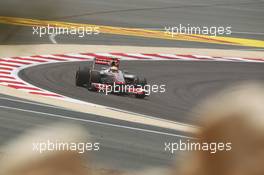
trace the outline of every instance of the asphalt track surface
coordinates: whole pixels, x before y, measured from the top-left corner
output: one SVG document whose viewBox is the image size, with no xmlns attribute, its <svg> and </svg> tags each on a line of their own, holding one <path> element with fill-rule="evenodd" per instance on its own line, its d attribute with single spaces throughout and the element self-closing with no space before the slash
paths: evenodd
<svg viewBox="0 0 264 175">
<path fill-rule="evenodd" d="M 263 19 L 264 14 L 263 10 L 264 6 L 264 1 L 260 0 L 223 0 L 219 1 L 203 0 L 158 0 L 154 1 L 146 0 L 127 1 L 115 0 L 95 0 L 89 1 L 79 0 L 66 2 L 62 0 L 50 1 L 28 1 L 24 2 L 16 0 L 11 1 L 2 1 L 0 7 L 0 16 L 13 16 L 29 18 L 74 22 L 125 27 L 155 29 L 164 29 L 165 26 L 178 26 L 178 24 L 196 26 L 232 26 L 233 37 L 250 38 L 264 40 L 263 30 L 264 26 Z M 213 48 L 230 49 L 255 49 L 252 48 L 192 42 L 180 41 L 169 41 L 157 39 L 151 39 L 135 37 L 102 34 L 97 36 L 90 36 L 82 38 L 75 36 L 68 36 L 60 35 L 55 37 L 57 42 L 63 44 L 67 43 L 90 44 L 121 45 L 150 46 L 179 47 Z M 32 28 L 28 27 L 1 25 L 0 32 L 6 35 L 0 35 L 0 44 L 28 44 L 51 43 L 48 36 L 40 38 L 32 35 Z M 20 8 L 17 8 L 18 4 Z"/>
<path fill-rule="evenodd" d="M 125 1 L 121 0 L 93 0 L 89 1 L 79 0 L 66 2 L 61 0 L 35 1 L 25 1 L 13 0 L 13 1 L 0 1 L 0 15 L 42 19 L 50 19 L 66 21 L 128 27 L 151 28 L 164 28 L 164 26 L 174 26 L 178 24 L 186 24 L 210 26 L 232 26 L 232 30 L 238 32 L 231 36 L 259 39 L 264 39 L 263 30 L 264 26 L 263 19 L 264 0 L 225 0 L 221 1 L 203 0 L 175 0 L 158 0 L 154 1 L 146 0 Z M 154 94 L 146 100 L 140 100 L 128 97 L 122 97 L 110 95 L 106 96 L 89 92 L 83 88 L 74 87 L 74 73 L 79 63 L 54 64 L 35 67 L 25 70 L 20 74 L 23 79 L 47 89 L 73 97 L 84 100 L 150 115 L 188 123 L 196 123 L 197 119 L 188 117 L 191 108 L 201 99 L 230 84 L 244 80 L 264 80 L 264 74 L 263 64 L 249 63 L 186 62 L 123 62 L 123 67 L 134 72 L 138 72 L 148 78 L 150 83 L 165 83 L 167 87 L 167 92 L 163 94 Z M 172 156 L 163 152 L 164 141 L 180 139 L 177 137 L 172 137 L 119 128 L 103 126 L 87 123 L 77 122 L 85 126 L 95 140 L 102 142 L 103 148 L 101 152 L 94 154 L 95 164 L 101 164 L 118 169 L 135 170 L 152 166 L 166 166 L 172 164 Z M 77 118 L 86 118 L 125 125 L 132 125 L 118 121 L 106 121 L 106 119 L 95 116 L 64 110 L 38 106 L 1 99 L 1 106 L 6 106 L 12 108 L 1 108 L 0 115 L 0 141 L 2 146 L 8 141 L 15 138 L 28 129 L 35 127 L 41 127 L 54 122 L 60 122 L 65 120 L 46 115 L 21 111 L 13 108 L 19 108 L 63 115 L 71 115 Z M 56 36 L 57 43 L 70 43 L 117 45 L 157 46 L 172 47 L 189 47 L 235 49 L 246 48 L 203 43 L 168 41 L 153 39 L 107 35 L 100 35 L 100 37 L 83 38 L 63 36 Z M 0 24 L 0 44 L 38 44 L 51 42 L 48 37 L 40 38 L 32 36 L 32 29 L 27 27 L 11 26 Z M 147 126 L 135 126 L 151 128 Z M 180 159 L 178 154 L 176 159 Z"/>
<path fill-rule="evenodd" d="M 91 92 L 84 88 L 75 86 L 75 72 L 80 65 L 89 66 L 90 62 L 63 63 L 42 65 L 22 70 L 19 75 L 23 79 L 32 84 L 50 91 L 81 100 L 135 112 L 148 115 L 185 123 L 193 124 L 197 124 L 198 119 L 191 117 L 190 113 L 192 108 L 199 103 L 199 101 L 217 92 L 222 89 L 237 83 L 253 80 L 260 81 L 264 81 L 264 65 L 261 63 L 246 63 L 214 62 L 195 62 L 173 61 L 123 61 L 120 66 L 124 69 L 147 78 L 150 85 L 165 85 L 167 90 L 163 93 L 151 93 L 150 97 L 143 99 L 137 99 L 132 96 L 127 97 L 114 95 L 106 95 L 102 93 Z"/>
<path fill-rule="evenodd" d="M 176 136 L 178 133 L 174 132 L 175 136 L 167 135 L 168 132 L 173 133 L 159 128 L 155 128 L 148 126 L 142 126 L 131 123 L 128 123 L 116 120 L 107 120 L 103 117 L 75 112 L 51 106 L 50 107 L 42 104 L 28 101 L 4 95 L 0 95 L 0 107 L 1 111 L 0 120 L 0 146 L 5 144 L 19 136 L 28 130 L 38 127 L 44 127 L 51 124 L 63 122 L 81 125 L 86 128 L 90 143 L 91 142 L 100 142 L 100 150 L 96 152 L 88 152 L 88 156 L 94 166 L 98 168 L 105 168 L 123 170 L 138 170 L 150 167 L 166 167 L 172 165 L 174 157 L 176 155 L 180 156 L 179 152 L 174 155 L 164 151 L 164 142 L 175 142 L 179 139 L 187 139 Z M 66 117 L 72 117 L 72 120 L 62 118 L 59 116 Z M 159 134 L 151 131 L 157 131 L 166 134 Z M 77 121 L 80 120 L 90 120 L 94 122 L 85 121 Z M 125 128 L 121 126 L 126 126 L 131 128 Z M 0 149 L 0 158 L 2 153 Z M 139 130 L 144 129 L 148 131 Z"/>
</svg>

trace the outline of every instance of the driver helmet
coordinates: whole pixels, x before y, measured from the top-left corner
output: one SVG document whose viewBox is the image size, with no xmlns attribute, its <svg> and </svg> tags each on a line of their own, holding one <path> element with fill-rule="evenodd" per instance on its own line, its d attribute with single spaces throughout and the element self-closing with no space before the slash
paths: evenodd
<svg viewBox="0 0 264 175">
<path fill-rule="evenodd" d="M 113 73 L 117 73 L 118 71 L 118 67 L 116 66 L 111 66 L 110 71 Z"/>
<path fill-rule="evenodd" d="M 114 66 L 118 67 L 119 66 L 117 61 L 115 60 L 111 62 L 111 66 L 113 67 Z"/>
</svg>

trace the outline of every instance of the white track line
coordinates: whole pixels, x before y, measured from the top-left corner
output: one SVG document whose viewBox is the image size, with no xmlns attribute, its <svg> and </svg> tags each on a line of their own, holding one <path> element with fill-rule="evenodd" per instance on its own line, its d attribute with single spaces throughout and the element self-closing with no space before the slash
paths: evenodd
<svg viewBox="0 0 264 175">
<path fill-rule="evenodd" d="M 264 35 L 264 33 L 260 32 L 248 32 L 236 31 L 232 31 L 232 33 L 239 34 L 243 34 L 256 35 Z"/>
<path fill-rule="evenodd" d="M 78 118 L 74 118 L 72 117 L 55 114 L 48 113 L 36 111 L 23 109 L 19 108 L 17 108 L 6 106 L 0 106 L 0 108 L 15 110 L 20 111 L 31 113 L 40 114 L 45 116 L 52 116 L 58 118 L 71 120 L 84 122 L 88 123 L 92 123 L 102 125 L 114 127 L 126 129 L 140 131 L 144 132 L 157 134 L 161 135 L 165 135 L 169 136 L 185 138 L 189 139 L 193 139 L 193 137 L 186 136 L 182 135 L 169 133 L 146 129 L 139 128 L 127 126 L 102 122 L 91 120 Z"/>
<path fill-rule="evenodd" d="M 5 97 L 0 97 L 0 100 L 5 100 L 14 102 L 18 102 L 21 103 L 34 105 L 47 107 L 51 108 L 60 109 L 64 109 L 64 110 L 66 109 L 61 107 L 55 106 L 54 106 L 46 104 L 39 103 L 35 102 L 27 101 L 16 99 L 9 98 Z"/>
<path fill-rule="evenodd" d="M 57 44 L 57 41 L 55 40 L 56 34 L 54 33 L 50 35 L 49 36 L 50 41 L 54 44 Z"/>
</svg>

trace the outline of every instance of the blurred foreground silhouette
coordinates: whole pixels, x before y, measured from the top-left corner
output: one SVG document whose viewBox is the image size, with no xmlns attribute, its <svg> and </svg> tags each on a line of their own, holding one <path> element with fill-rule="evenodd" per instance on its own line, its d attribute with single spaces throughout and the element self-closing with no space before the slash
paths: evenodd
<svg viewBox="0 0 264 175">
<path fill-rule="evenodd" d="M 213 154 L 204 151 L 192 152 L 186 160 L 186 163 L 182 163 L 182 171 L 178 174 L 185 175 L 264 175 L 264 96 L 264 85 L 262 84 L 247 83 L 247 84 L 234 86 L 206 100 L 194 110 L 196 114 L 197 112 L 202 120 L 200 125 L 202 128 L 196 137 L 200 139 L 200 141 L 209 143 L 214 142 L 232 142 L 232 150 L 227 152 L 220 152 Z"/>
<path fill-rule="evenodd" d="M 169 175 L 264 175 L 264 93 L 264 86 L 261 84 L 245 84 L 230 88 L 206 100 L 195 108 L 194 113 L 201 118 L 200 129 L 195 136 L 201 142 L 232 142 L 232 150 L 228 151 L 223 151 L 212 154 L 206 151 L 196 151 L 188 152 L 184 161 L 185 162 L 178 162 L 177 169 L 172 167 L 167 174 Z M 36 130 L 28 132 L 27 134 L 14 141 L 4 148 L 4 155 L 0 161 L 0 175 L 72 175 L 107 174 L 111 175 L 116 174 L 115 171 L 110 171 L 100 172 L 92 169 L 89 165 L 89 160 L 82 159 L 81 154 L 73 151 L 55 151 L 40 153 L 32 151 L 32 142 L 48 139 L 52 141 L 77 142 L 83 142 L 87 141 L 87 132 L 78 126 L 66 125 L 54 125 L 42 130 Z M 156 174 L 166 174 L 164 171 L 154 170 L 146 170 L 145 172 L 131 173 L 140 175 L 147 174 L 153 175 Z"/>
</svg>

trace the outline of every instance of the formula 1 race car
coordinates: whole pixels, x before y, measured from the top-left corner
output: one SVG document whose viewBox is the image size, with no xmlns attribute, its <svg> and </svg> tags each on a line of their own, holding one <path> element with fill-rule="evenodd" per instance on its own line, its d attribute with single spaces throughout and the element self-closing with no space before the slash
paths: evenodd
<svg viewBox="0 0 264 175">
<path fill-rule="evenodd" d="M 87 90 L 93 91 L 102 92 L 106 94 L 106 95 L 110 94 L 127 95 L 133 95 L 137 98 L 143 98 L 149 95 L 147 92 L 148 91 L 147 82 L 146 78 L 140 78 L 139 76 L 131 74 L 125 71 L 119 70 L 120 60 L 116 58 L 104 57 L 96 57 L 93 61 L 91 67 L 85 66 L 79 66 L 79 68 L 76 72 L 76 78 L 75 80 L 76 86 L 85 87 L 89 89 Z M 97 65 L 101 67 L 96 69 Z M 102 65 L 107 66 L 103 68 Z"/>
</svg>

